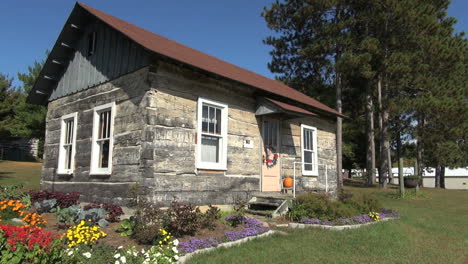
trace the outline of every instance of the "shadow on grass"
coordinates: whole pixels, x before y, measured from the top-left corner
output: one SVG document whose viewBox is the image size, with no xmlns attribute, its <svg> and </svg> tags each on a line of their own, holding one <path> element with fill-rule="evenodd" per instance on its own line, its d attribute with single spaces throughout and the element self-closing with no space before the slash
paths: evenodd
<svg viewBox="0 0 468 264">
<path fill-rule="evenodd" d="M 358 179 L 343 179 L 343 184 L 346 186 L 361 188 L 374 188 L 378 186 L 376 185 L 367 185 L 367 184 L 364 180 Z"/>
<path fill-rule="evenodd" d="M 13 178 L 14 172 L 0 172 L 0 179 L 8 179 Z"/>
</svg>

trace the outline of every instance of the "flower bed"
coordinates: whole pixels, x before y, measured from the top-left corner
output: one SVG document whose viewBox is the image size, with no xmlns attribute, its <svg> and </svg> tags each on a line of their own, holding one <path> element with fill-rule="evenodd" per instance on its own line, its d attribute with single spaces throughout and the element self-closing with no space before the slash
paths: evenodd
<svg viewBox="0 0 468 264">
<path fill-rule="evenodd" d="M 225 232 L 222 238 L 212 238 L 200 239 L 192 237 L 187 241 L 179 243 L 178 249 L 183 253 L 191 253 L 201 249 L 209 248 L 217 246 L 223 242 L 234 241 L 239 240 L 243 238 L 254 236 L 264 233 L 270 230 L 270 228 L 264 225 L 258 220 L 254 218 L 249 218 L 239 215 L 231 215 L 226 217 L 226 221 L 237 226 L 243 224 L 245 228 L 235 231 Z"/>
<path fill-rule="evenodd" d="M 373 222 L 377 222 L 389 218 L 396 218 L 399 216 L 398 213 L 390 209 L 384 209 L 379 213 L 371 212 L 367 214 L 360 215 L 347 218 L 339 218 L 335 220 L 331 221 L 327 220 L 321 220 L 317 218 L 303 218 L 298 222 L 305 224 L 325 225 L 332 226 L 348 225 L 357 224 L 363 224 Z"/>
</svg>

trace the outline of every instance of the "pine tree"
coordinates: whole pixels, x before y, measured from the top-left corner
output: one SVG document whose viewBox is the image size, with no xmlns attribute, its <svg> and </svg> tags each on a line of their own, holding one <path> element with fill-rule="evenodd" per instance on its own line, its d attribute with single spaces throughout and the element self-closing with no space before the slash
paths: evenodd
<svg viewBox="0 0 468 264">
<path fill-rule="evenodd" d="M 16 136 L 15 132 L 18 128 L 22 126 L 20 122 L 14 118 L 16 109 L 19 101 L 21 97 L 21 93 L 16 88 L 12 87 L 12 83 L 13 79 L 3 74 L 0 74 L 0 138 L 5 139 Z"/>
</svg>

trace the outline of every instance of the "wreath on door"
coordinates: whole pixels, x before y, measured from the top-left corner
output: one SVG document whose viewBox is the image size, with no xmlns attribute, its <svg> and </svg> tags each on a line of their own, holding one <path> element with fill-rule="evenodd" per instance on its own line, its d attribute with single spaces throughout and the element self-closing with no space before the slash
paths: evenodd
<svg viewBox="0 0 468 264">
<path fill-rule="evenodd" d="M 266 156 L 267 157 L 263 156 L 263 163 L 266 164 L 267 168 L 273 168 L 277 163 L 279 156 L 276 152 L 274 155 L 272 151 L 270 148 L 266 148 Z"/>
</svg>

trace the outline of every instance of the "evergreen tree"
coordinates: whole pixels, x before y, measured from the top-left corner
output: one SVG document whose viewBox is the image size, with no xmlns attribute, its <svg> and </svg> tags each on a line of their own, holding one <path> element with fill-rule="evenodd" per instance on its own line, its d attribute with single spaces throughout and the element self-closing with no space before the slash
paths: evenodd
<svg viewBox="0 0 468 264">
<path fill-rule="evenodd" d="M 19 121 L 15 119 L 15 112 L 19 101 L 21 97 L 21 93 L 17 88 L 12 87 L 12 83 L 13 79 L 3 74 L 0 74 L 0 138 L 5 139 L 16 136 L 15 131 L 23 125 Z"/>
</svg>

